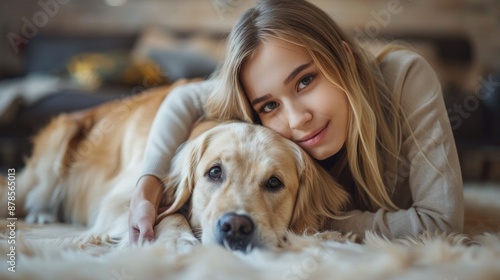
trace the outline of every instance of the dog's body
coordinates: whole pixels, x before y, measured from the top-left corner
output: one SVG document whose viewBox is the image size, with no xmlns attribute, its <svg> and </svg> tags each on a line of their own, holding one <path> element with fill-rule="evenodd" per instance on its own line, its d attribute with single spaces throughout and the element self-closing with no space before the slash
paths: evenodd
<svg viewBox="0 0 500 280">
<path fill-rule="evenodd" d="M 201 240 L 205 243 L 218 243 L 242 250 L 253 247 L 266 247 L 279 245 L 287 229 L 300 233 L 308 228 L 320 229 L 327 217 L 335 215 L 347 199 L 347 194 L 332 181 L 327 173 L 319 168 L 299 147 L 266 128 L 248 124 L 232 123 L 218 125 L 186 144 L 172 163 L 173 170 L 165 182 L 172 205 L 160 218 L 155 228 L 156 240 L 179 246 L 196 243 L 189 226 L 182 215 L 175 213 L 185 204 L 191 201 L 189 220 L 196 232 L 201 231 Z M 143 155 L 150 127 L 160 104 L 171 88 L 159 88 L 132 98 L 106 104 L 86 111 L 60 116 L 55 119 L 34 138 L 34 150 L 23 171 L 17 178 L 17 215 L 26 214 L 26 221 L 44 223 L 60 220 L 89 226 L 91 233 L 98 235 L 108 235 L 125 240 L 128 232 L 128 206 L 137 180 L 140 174 Z M 179 237 L 185 242 L 178 242 Z"/>
</svg>

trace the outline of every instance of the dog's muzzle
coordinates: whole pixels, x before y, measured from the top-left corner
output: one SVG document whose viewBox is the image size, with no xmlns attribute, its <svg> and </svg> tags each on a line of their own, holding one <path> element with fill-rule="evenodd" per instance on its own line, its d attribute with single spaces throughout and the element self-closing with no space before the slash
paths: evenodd
<svg viewBox="0 0 500 280">
<path fill-rule="evenodd" d="M 254 224 L 252 220 L 249 216 L 245 215 L 240 215 L 233 212 L 229 212 L 231 213 L 226 213 L 219 218 L 217 223 L 216 230 L 216 234 L 217 242 L 221 245 L 228 247 L 232 250 L 237 250 L 246 252 L 251 250 L 253 246 L 252 241 L 254 236 L 255 228 Z"/>
</svg>

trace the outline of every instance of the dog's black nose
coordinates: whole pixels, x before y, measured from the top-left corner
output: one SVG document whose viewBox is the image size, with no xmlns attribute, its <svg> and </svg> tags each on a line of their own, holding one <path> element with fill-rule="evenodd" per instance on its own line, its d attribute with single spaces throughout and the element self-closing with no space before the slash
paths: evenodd
<svg viewBox="0 0 500 280">
<path fill-rule="evenodd" d="M 253 221 L 249 216 L 245 215 L 241 215 L 234 213 L 226 213 L 219 218 L 217 225 L 216 233 L 219 244 L 223 245 L 227 245 L 233 250 L 246 251 L 252 241 L 255 227 Z"/>
</svg>

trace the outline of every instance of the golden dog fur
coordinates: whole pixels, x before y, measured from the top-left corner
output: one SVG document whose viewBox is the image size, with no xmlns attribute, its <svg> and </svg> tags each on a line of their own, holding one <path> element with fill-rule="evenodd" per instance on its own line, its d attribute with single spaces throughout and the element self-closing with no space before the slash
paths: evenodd
<svg viewBox="0 0 500 280">
<path fill-rule="evenodd" d="M 213 229 L 219 216 L 228 212 L 247 213 L 253 220 L 258 231 L 254 245 L 259 247 L 278 246 L 283 239 L 287 230 L 300 233 L 308 229 L 320 230 L 328 218 L 337 215 L 347 200 L 347 193 L 337 185 L 323 169 L 296 145 L 264 127 L 236 122 L 216 125 L 205 123 L 194 130 L 199 136 L 187 142 L 173 160 L 171 172 L 164 182 L 168 190 L 165 197 L 166 203 L 172 203 L 169 209 L 159 217 L 155 230 L 157 242 L 164 242 L 182 250 L 198 242 L 191 233 L 190 224 L 204 243 L 214 243 Z M 89 226 L 89 232 L 95 235 L 108 235 L 128 242 L 128 206 L 137 180 L 140 174 L 144 151 L 150 127 L 160 104 L 171 89 L 187 82 L 181 81 L 167 88 L 158 88 L 137 96 L 109 103 L 81 112 L 60 115 L 49 123 L 34 139 L 34 150 L 23 171 L 18 175 L 16 204 L 18 216 L 25 216 L 26 221 L 42 223 L 61 221 Z M 207 172 L 213 164 L 221 165 L 225 179 L 219 183 L 207 180 Z M 284 185 L 277 191 L 266 190 L 266 182 L 272 177 L 278 177 Z M 190 205 L 189 225 L 184 217 L 176 212 L 186 203 Z M 0 181 L 0 186 L 6 189 L 5 182 Z M 1 197 L 4 204 L 7 198 Z M 0 212 L 3 217 L 8 213 Z"/>
</svg>

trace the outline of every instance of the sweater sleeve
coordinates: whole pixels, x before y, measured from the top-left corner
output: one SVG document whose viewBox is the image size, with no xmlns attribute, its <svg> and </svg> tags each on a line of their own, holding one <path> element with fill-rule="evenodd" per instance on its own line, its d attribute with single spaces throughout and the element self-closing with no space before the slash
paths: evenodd
<svg viewBox="0 0 500 280">
<path fill-rule="evenodd" d="M 190 130 L 194 122 L 204 115 L 204 105 L 208 97 L 209 93 L 213 88 L 213 81 L 204 81 L 180 86 L 171 91 L 166 97 L 158 109 L 150 130 L 143 160 L 143 168 L 140 178 L 146 175 L 153 175 L 160 179 L 165 177 L 169 169 L 171 160 L 179 146 L 188 138 Z"/>
<path fill-rule="evenodd" d="M 400 157 L 401 161 L 396 172 L 397 182 L 392 194 L 393 199 L 398 206 L 398 197 L 408 197 L 407 192 L 411 192 L 412 206 L 396 211 L 379 210 L 373 213 L 356 210 L 349 211 L 350 218 L 339 221 L 332 221 L 334 229 L 349 231 L 363 235 L 365 231 L 371 230 L 390 238 L 398 238 L 406 236 L 413 236 L 425 231 L 434 232 L 462 232 L 463 226 L 464 205 L 461 172 L 454 139 L 443 99 L 439 80 L 430 65 L 419 55 L 406 51 L 398 51 L 393 54 L 389 54 L 381 68 L 384 76 L 388 82 L 392 86 L 397 97 L 399 96 L 403 111 L 407 116 L 414 138 L 407 136 L 403 143 Z"/>
</svg>

